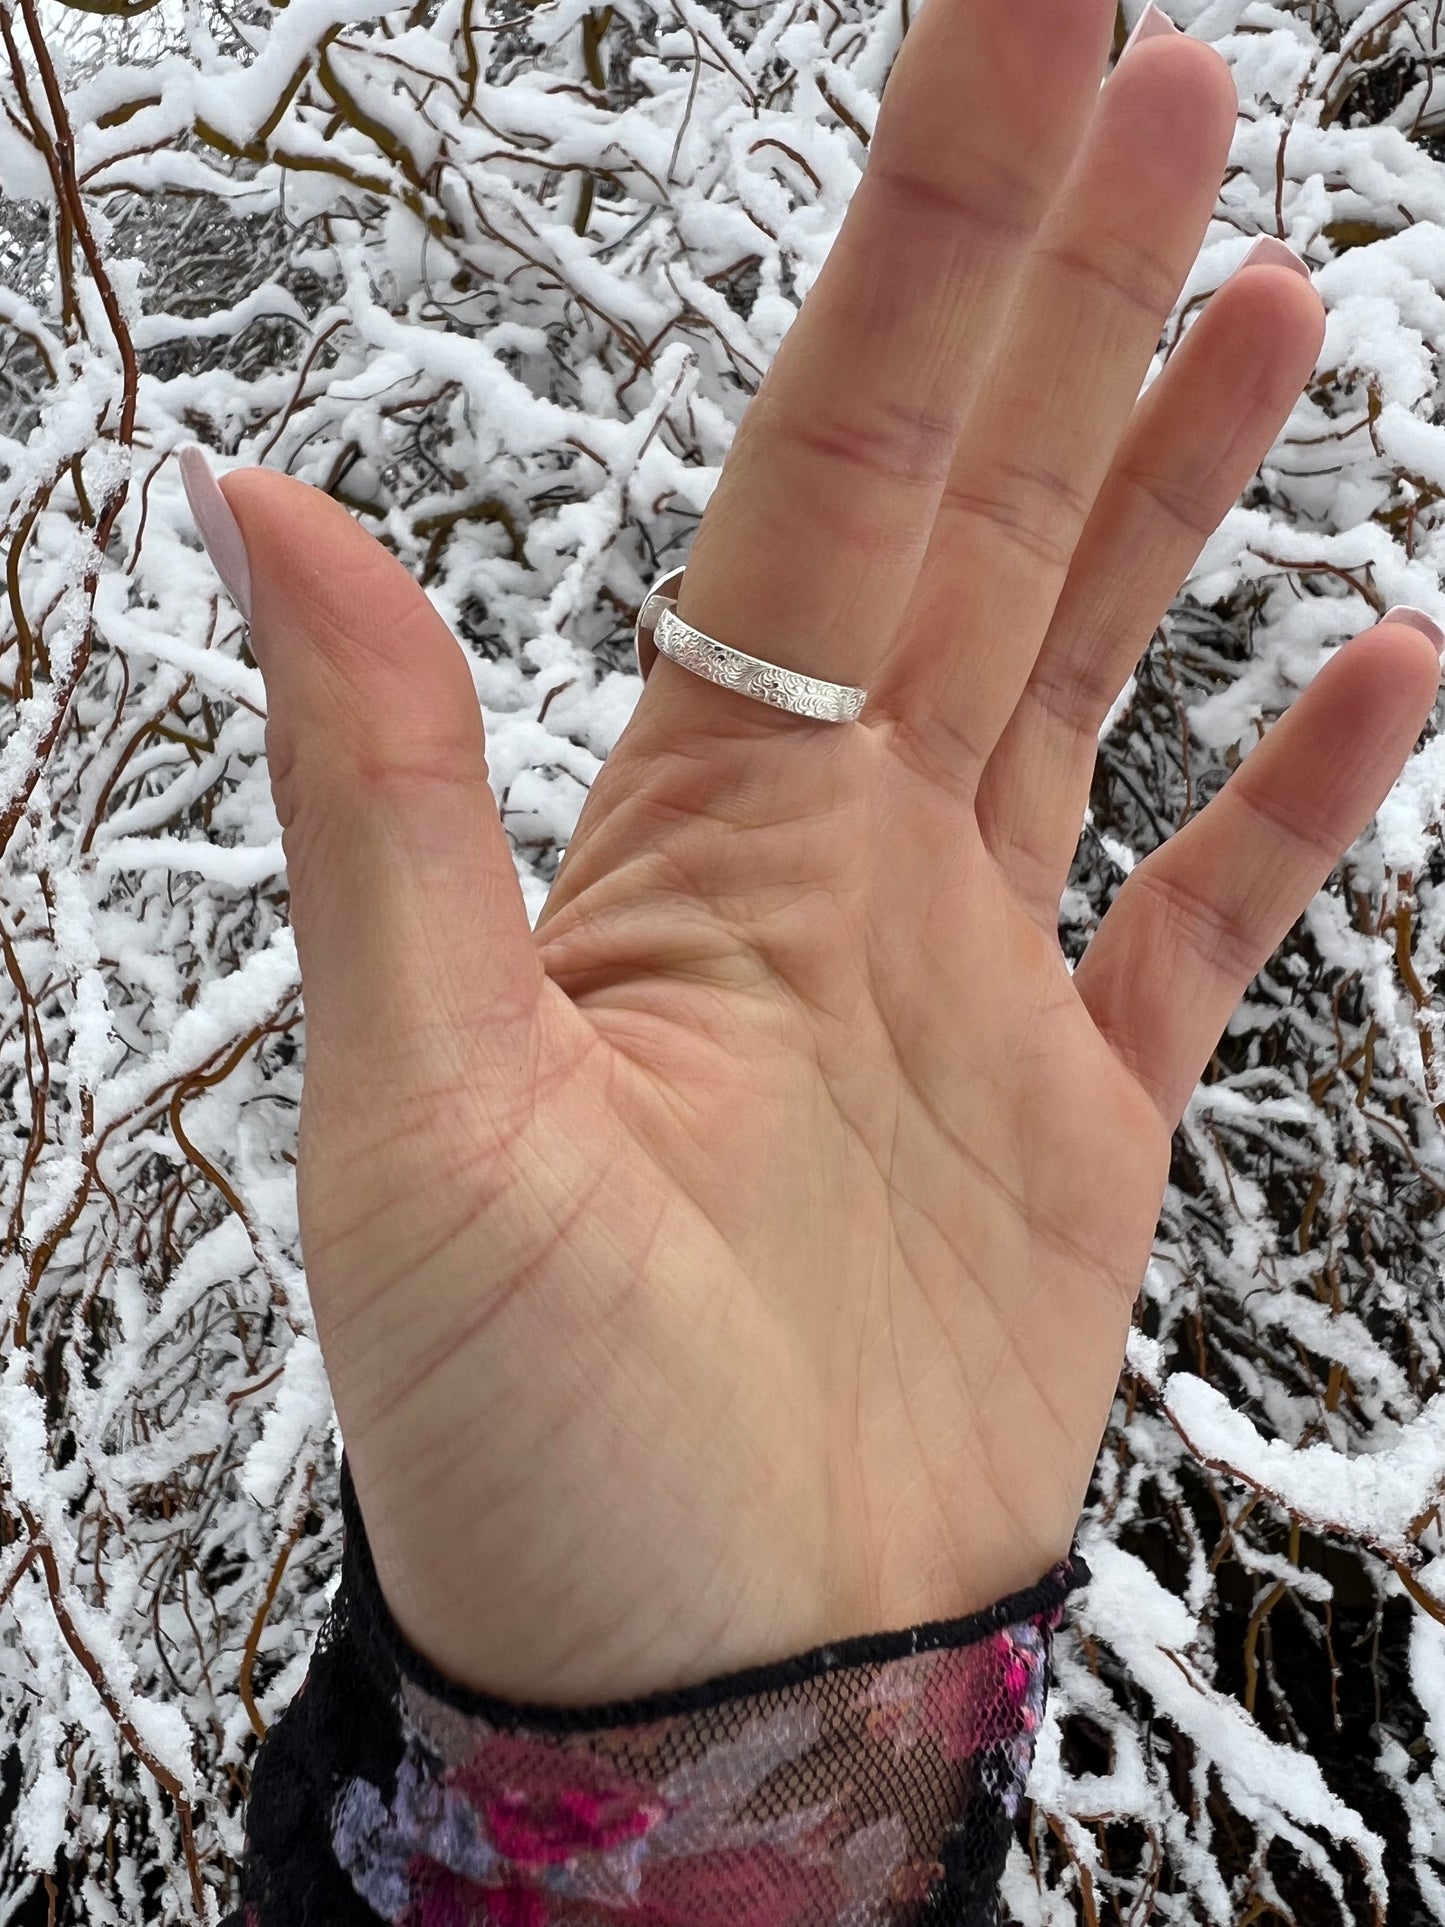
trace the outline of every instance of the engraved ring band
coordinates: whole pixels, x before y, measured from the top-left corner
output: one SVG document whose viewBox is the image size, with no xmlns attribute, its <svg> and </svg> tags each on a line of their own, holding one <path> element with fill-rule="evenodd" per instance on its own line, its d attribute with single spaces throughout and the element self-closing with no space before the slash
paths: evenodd
<svg viewBox="0 0 1445 1927">
<path fill-rule="evenodd" d="M 639 671 L 645 681 L 659 653 L 709 681 L 791 713 L 828 722 L 856 721 L 866 700 L 866 690 L 801 674 L 745 653 L 702 633 L 677 617 L 676 606 L 684 569 L 677 568 L 659 577 L 640 607 L 634 633 Z"/>
</svg>

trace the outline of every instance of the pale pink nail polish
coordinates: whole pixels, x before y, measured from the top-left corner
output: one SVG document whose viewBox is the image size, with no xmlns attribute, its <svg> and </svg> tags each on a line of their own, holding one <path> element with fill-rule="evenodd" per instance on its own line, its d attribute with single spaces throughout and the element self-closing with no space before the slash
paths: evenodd
<svg viewBox="0 0 1445 1927">
<path fill-rule="evenodd" d="M 1445 630 L 1422 610 L 1409 605 L 1395 605 L 1380 618 L 1380 624 L 1397 623 L 1412 627 L 1428 638 L 1438 652 L 1445 652 Z"/>
<path fill-rule="evenodd" d="M 1291 268 L 1308 280 L 1311 276 L 1310 267 L 1287 244 L 1272 236 L 1261 236 L 1245 255 L 1235 272 L 1259 265 L 1283 265 Z"/>
<path fill-rule="evenodd" d="M 251 621 L 251 589 L 249 564 L 241 531 L 199 445 L 183 446 L 178 457 L 181 475 L 197 530 L 220 579 L 245 619 Z"/>
<path fill-rule="evenodd" d="M 1143 41 L 1155 36 L 1178 33 L 1179 29 L 1153 0 L 1149 1 L 1124 44 L 1119 56 L 1121 60 L 1137 45 Z"/>
</svg>

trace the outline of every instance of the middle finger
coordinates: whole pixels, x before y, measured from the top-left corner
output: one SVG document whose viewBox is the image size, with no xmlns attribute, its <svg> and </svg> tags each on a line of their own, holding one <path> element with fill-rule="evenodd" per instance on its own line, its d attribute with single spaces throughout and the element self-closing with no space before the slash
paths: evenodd
<svg viewBox="0 0 1445 1927">
<path fill-rule="evenodd" d="M 1024 688 L 1067 575 L 1073 550 L 1130 418 L 1160 334 L 1213 213 L 1238 111 L 1229 67 L 1213 48 L 1170 30 L 1128 50 L 1106 85 L 1070 181 L 1046 220 L 1018 292 L 1013 325 L 960 438 L 912 601 L 869 699 L 875 725 L 889 729 L 908 759 L 963 800 L 972 800 L 977 781 Z"/>
</svg>

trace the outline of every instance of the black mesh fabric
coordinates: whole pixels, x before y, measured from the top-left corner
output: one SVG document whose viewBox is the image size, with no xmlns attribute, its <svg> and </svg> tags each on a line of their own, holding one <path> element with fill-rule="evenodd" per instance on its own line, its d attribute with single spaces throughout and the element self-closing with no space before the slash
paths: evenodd
<svg viewBox="0 0 1445 1927">
<path fill-rule="evenodd" d="M 339 1471 L 345 1533 L 342 1578 L 300 1692 L 264 1738 L 254 1763 L 239 1907 L 221 1927 L 606 1927 L 996 1927 L 998 1886 L 1047 1693 L 1052 1638 L 1068 1594 L 1090 1576 L 1076 1551 L 1030 1588 L 969 1617 L 856 1638 L 674 1692 L 580 1709 L 522 1705 L 469 1690 L 447 1679 L 405 1641 L 381 1594 L 344 1453 Z"/>
</svg>

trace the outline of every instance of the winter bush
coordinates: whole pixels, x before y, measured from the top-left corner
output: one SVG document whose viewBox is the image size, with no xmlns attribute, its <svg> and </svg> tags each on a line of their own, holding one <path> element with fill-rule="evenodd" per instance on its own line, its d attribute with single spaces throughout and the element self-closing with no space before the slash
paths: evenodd
<svg viewBox="0 0 1445 1927">
<path fill-rule="evenodd" d="M 0 685 L 0 1922 L 215 1922 L 232 1903 L 256 1740 L 296 1694 L 337 1574 L 339 1444 L 300 1265 L 292 1164 L 305 1034 L 263 738 L 265 694 L 240 621 L 196 543 L 173 454 L 196 438 L 228 465 L 270 464 L 329 490 L 406 561 L 467 647 L 487 725 L 491 776 L 535 916 L 595 773 L 637 700 L 630 624 L 647 583 L 683 557 L 740 415 L 825 256 L 855 185 L 911 0 L 421 1 L 409 12 L 363 1 L 0 0 Z M 1386 806 L 1252 989 L 1189 1110 L 1081 1540 L 1096 1577 L 1073 1604 L 1004 1897 L 1019 1924 L 1445 1922 L 1445 1309 L 1445 1031 L 1442 1026 L 1444 748 L 1431 730 Z M 1330 321 L 1317 373 L 1259 477 L 1216 534 L 1109 723 L 1061 929 L 1076 953 L 1133 862 L 1186 821 L 1337 646 L 1399 600 L 1445 614 L 1439 579 L 1445 487 L 1445 0 L 1170 0 L 1173 17 L 1233 64 L 1242 113 L 1215 219 L 1161 345 L 1159 365 L 1258 232 L 1278 233 L 1311 263 Z"/>
</svg>

